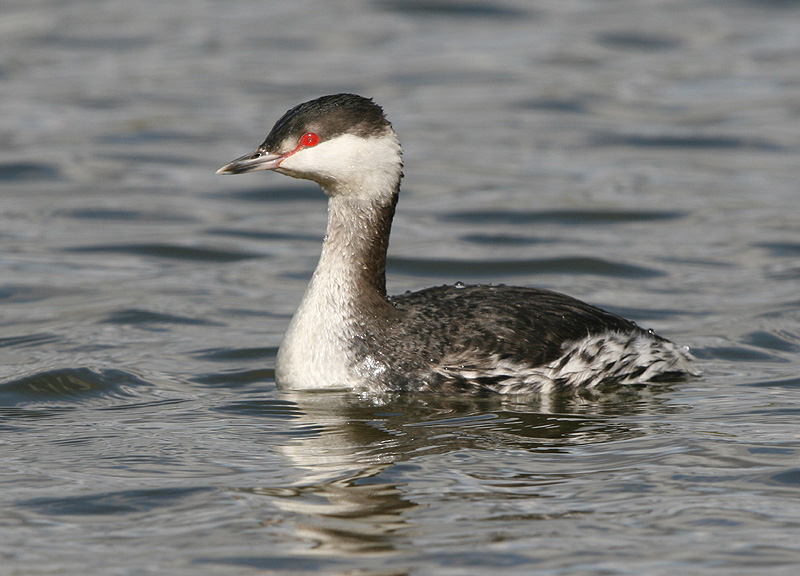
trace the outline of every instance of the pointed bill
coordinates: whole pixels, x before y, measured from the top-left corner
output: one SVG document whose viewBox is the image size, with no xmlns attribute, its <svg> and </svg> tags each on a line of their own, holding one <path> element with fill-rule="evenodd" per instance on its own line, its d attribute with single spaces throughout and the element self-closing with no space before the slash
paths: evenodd
<svg viewBox="0 0 800 576">
<path fill-rule="evenodd" d="M 285 155 L 276 154 L 272 154 L 262 149 L 259 149 L 254 152 L 245 155 L 234 160 L 217 170 L 216 174 L 224 175 L 233 174 L 238 174 L 262 170 L 273 170 L 279 166 Z"/>
</svg>

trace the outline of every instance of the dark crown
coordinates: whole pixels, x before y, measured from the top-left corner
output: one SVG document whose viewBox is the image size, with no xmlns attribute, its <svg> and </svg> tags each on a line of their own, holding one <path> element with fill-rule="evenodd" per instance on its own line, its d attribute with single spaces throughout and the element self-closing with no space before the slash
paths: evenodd
<svg viewBox="0 0 800 576">
<path fill-rule="evenodd" d="M 385 117 L 382 108 L 369 99 L 353 94 L 344 93 L 325 96 L 303 103 L 289 110 L 277 121 L 263 144 L 264 149 L 274 151 L 288 139 L 296 140 L 307 132 L 315 132 L 322 141 L 347 133 L 367 138 L 384 133 L 391 125 Z"/>
</svg>

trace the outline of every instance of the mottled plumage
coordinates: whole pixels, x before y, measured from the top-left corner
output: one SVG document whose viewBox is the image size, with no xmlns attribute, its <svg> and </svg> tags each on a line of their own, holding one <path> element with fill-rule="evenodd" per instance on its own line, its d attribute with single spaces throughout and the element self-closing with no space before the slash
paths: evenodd
<svg viewBox="0 0 800 576">
<path fill-rule="evenodd" d="M 292 389 L 341 388 L 373 393 L 429 391 L 522 394 L 597 387 L 609 384 L 656 381 L 694 374 L 687 351 L 627 320 L 570 297 L 552 291 L 506 286 L 442 286 L 388 298 L 385 289 L 386 252 L 402 174 L 402 156 L 398 139 L 381 108 L 368 99 L 347 93 L 324 97 L 296 106 L 281 117 L 257 152 L 238 158 L 218 171 L 225 175 L 266 169 L 318 182 L 329 198 L 328 225 L 320 261 L 279 351 L 276 373 L 279 386 Z"/>
</svg>

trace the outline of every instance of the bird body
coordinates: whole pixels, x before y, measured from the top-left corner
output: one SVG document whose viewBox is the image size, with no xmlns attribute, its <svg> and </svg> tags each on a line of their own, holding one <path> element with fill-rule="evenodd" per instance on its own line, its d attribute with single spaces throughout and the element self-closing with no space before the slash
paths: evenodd
<svg viewBox="0 0 800 576">
<path fill-rule="evenodd" d="M 337 94 L 306 102 L 288 111 L 276 124 L 263 144 L 253 153 L 234 160 L 219 170 L 220 175 L 269 170 L 317 182 L 329 197 L 327 230 L 318 264 L 278 352 L 275 380 L 286 389 L 347 389 L 371 393 L 394 392 L 491 392 L 511 394 L 545 393 L 621 383 L 646 382 L 694 374 L 688 351 L 625 319 L 565 295 L 546 290 L 507 286 L 441 286 L 392 297 L 387 296 L 385 285 L 386 253 L 402 175 L 402 153 L 399 141 L 381 108 L 366 98 L 350 94 Z"/>
</svg>

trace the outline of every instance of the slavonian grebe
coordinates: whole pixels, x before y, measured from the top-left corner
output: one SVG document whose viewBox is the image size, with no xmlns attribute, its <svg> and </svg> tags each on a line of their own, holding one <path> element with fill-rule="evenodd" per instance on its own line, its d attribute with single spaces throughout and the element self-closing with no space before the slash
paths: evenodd
<svg viewBox="0 0 800 576">
<path fill-rule="evenodd" d="M 387 247 L 402 175 L 402 152 L 398 138 L 382 109 L 369 99 L 350 94 L 328 95 L 299 105 L 284 113 L 257 151 L 239 158 L 219 169 L 217 174 L 234 174 L 267 170 L 317 182 L 329 197 L 327 229 L 319 262 L 277 356 L 276 381 L 284 389 L 348 389 L 370 393 L 417 391 L 476 391 L 514 394 L 543 393 L 615 383 L 633 383 L 671 379 L 694 373 L 687 350 L 622 318 L 562 294 L 544 290 L 497 285 L 441 286 L 387 298 L 385 280 Z"/>
</svg>

